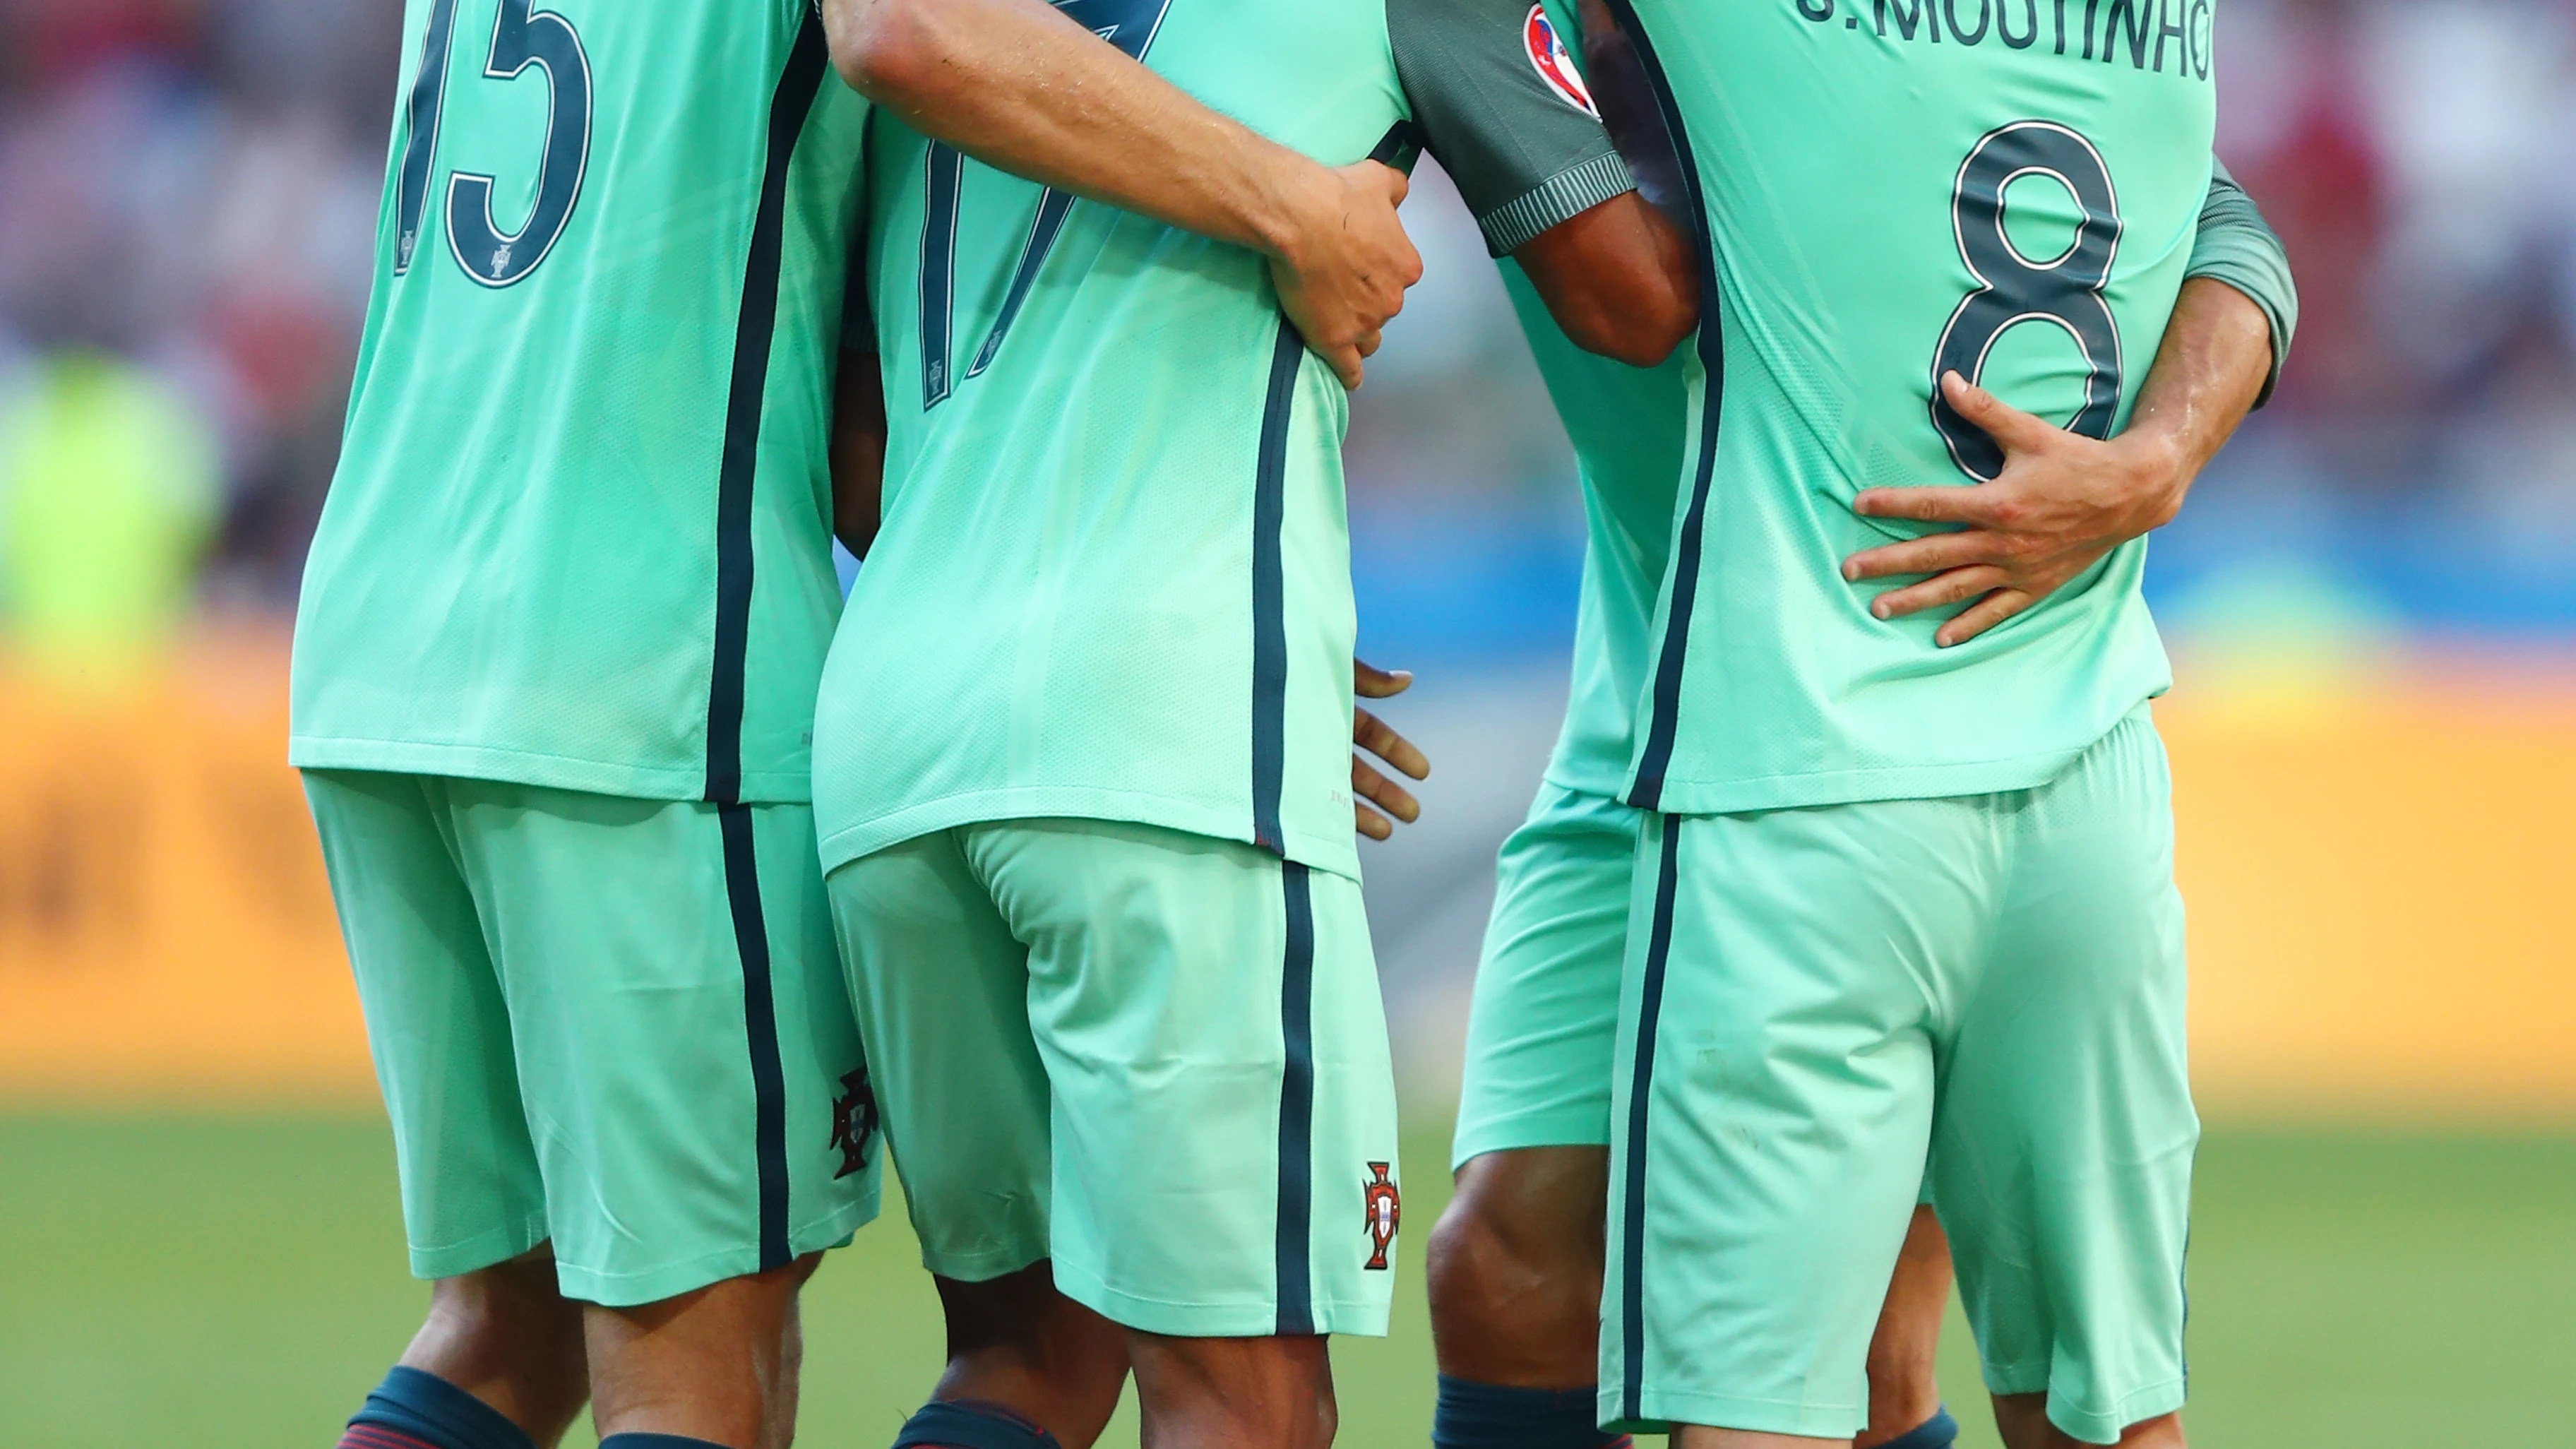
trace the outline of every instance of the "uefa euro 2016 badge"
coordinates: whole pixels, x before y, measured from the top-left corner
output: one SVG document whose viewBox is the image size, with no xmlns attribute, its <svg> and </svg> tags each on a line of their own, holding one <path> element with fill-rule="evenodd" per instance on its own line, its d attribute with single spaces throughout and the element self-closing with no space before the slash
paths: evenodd
<svg viewBox="0 0 2576 1449">
<path fill-rule="evenodd" d="M 1367 1232 L 1373 1244 L 1373 1253 L 1365 1265 L 1367 1270 L 1384 1271 L 1389 1268 L 1389 1253 L 1396 1238 L 1400 1222 L 1400 1196 L 1398 1188 L 1390 1179 L 1391 1163 L 1373 1162 L 1367 1164 L 1373 1179 L 1363 1185 Z"/>
<path fill-rule="evenodd" d="M 1538 74 L 1560 98 L 1598 120 L 1599 113 L 1569 51 L 1546 12 L 1543 4 L 1532 5 L 1524 24 L 1525 53 Z"/>
</svg>

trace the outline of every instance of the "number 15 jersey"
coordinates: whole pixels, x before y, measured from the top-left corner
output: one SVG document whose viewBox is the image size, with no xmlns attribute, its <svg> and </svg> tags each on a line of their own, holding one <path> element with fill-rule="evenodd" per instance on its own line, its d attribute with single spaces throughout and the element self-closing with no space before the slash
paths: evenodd
<svg viewBox="0 0 2576 1449">
<path fill-rule="evenodd" d="M 1638 807 L 1704 815 L 2011 790 L 2044 783 L 2170 682 L 2168 662 L 2139 591 L 2146 544 L 2127 544 L 2041 605 L 1964 646 L 1941 651 L 1931 638 L 1946 610 L 1887 623 L 1869 613 L 1885 582 L 1846 583 L 1839 562 L 1854 551 L 1924 531 L 1853 514 L 1853 496 L 1871 486 L 1977 485 L 2001 470 L 1995 444 L 1937 400 L 1936 377 L 1956 369 L 2016 406 L 2100 439 L 2123 427 L 2184 279 L 2212 174 L 2211 3 L 2200 0 L 1636 0 L 1613 0 L 1649 60 L 1708 231 L 1712 306 L 1696 350 L 1692 428 L 1629 795 Z"/>
<path fill-rule="evenodd" d="M 378 231 L 375 279 L 337 474 L 307 564 L 295 641 L 291 758 L 297 766 L 465 776 L 648 799 L 780 802 L 807 799 L 813 694 L 841 600 L 831 560 L 825 444 L 867 104 L 833 76 L 813 0 L 409 0 L 403 78 Z"/>
</svg>

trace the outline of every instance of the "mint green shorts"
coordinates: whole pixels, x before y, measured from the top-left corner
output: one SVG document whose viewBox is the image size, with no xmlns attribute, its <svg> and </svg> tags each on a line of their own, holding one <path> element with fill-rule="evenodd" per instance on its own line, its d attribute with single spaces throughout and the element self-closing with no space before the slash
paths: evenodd
<svg viewBox="0 0 2576 1449">
<path fill-rule="evenodd" d="M 886 1109 L 885 1130 L 929 1270 L 957 1281 L 986 1281 L 1050 1257 L 1058 1289 L 1119 1324 L 1164 1336 L 1215 1337 L 1385 1333 L 1400 1205 L 1395 1103 L 1387 1033 L 1358 883 L 1291 863 L 1242 843 L 1105 820 L 1037 820 L 976 824 L 926 835 L 839 866 L 827 881 L 861 1023 Z"/>
<path fill-rule="evenodd" d="M 1498 861 L 1496 894 L 1471 999 L 1452 1167 L 1489 1152 L 1560 1146 L 1606 1147 L 1611 1141 L 1612 1070 L 1641 812 L 1616 799 L 1549 784 L 1542 785 L 1526 821 L 1503 845 Z"/>
<path fill-rule="evenodd" d="M 825 905 L 810 807 L 656 802 L 486 781 L 368 772 L 307 771 L 304 777 L 394 1134 L 413 1272 L 437 1279 L 496 1265 L 550 1241 L 563 1293 L 574 1299 L 619 1307 L 654 1302 L 846 1242 L 877 1210 L 875 1111 Z"/>
<path fill-rule="evenodd" d="M 2186 1071 L 2183 912 L 2173 881 L 2169 781 L 2160 741 L 2143 714 L 2121 724 L 2057 779 L 2037 789 L 1980 797 L 1882 802 L 1725 817 L 1650 817 L 1642 838 L 1620 1027 L 1601 1377 L 1604 1421 L 1631 1427 L 1675 1423 L 1846 1439 L 1866 1421 L 1865 1353 L 1926 1167 L 1992 1392 L 2047 1395 L 2050 1419 L 2075 1438 L 2098 1444 L 2184 1403 L 2184 1265 L 2191 1167 L 2199 1133 Z"/>
</svg>

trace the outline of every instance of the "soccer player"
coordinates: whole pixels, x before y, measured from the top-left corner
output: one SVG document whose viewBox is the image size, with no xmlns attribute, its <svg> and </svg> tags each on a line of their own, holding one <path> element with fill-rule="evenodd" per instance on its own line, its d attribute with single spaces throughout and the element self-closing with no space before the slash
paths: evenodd
<svg viewBox="0 0 2576 1449">
<path fill-rule="evenodd" d="M 2045 479 L 2094 460 L 2187 478 L 2266 385 L 2265 320 L 2214 282 L 2183 289 L 2211 182 L 2210 5 L 1902 4 L 1807 0 L 1725 7 L 1613 0 L 1678 141 L 1719 317 L 1687 358 L 1686 469 L 1625 791 L 1643 818 L 1616 1055 L 1600 1394 L 1605 1423 L 1672 1425 L 1683 1448 L 1846 1443 L 1867 1418 L 1861 1392 L 1872 1330 L 1927 1172 L 2008 1445 L 2181 1444 L 2183 1249 L 2195 1122 L 2184 1071 L 2182 942 L 2164 761 L 2145 708 L 2169 674 L 2139 593 L 2146 527 L 2180 492 L 2091 538 L 2049 543 Z M 1887 572 L 1930 577 L 1883 594 L 1870 580 Z M 1926 535 L 1926 518 L 1974 525 Z"/>
<path fill-rule="evenodd" d="M 413 1271 L 436 1281 L 428 1321 L 347 1432 L 366 1449 L 497 1449 L 556 1441 L 586 1399 L 612 1444 L 776 1445 L 793 1425 L 795 1286 L 876 1209 L 875 1110 L 824 904 L 807 790 L 813 694 L 840 600 L 827 543 L 826 428 L 868 107 L 830 75 L 835 49 L 809 0 L 532 7 L 528 0 L 415 0 L 380 227 L 378 267 L 340 468 L 308 565 L 295 650 L 291 760 L 304 771 L 395 1134 Z M 1036 0 L 884 0 L 835 10 L 838 59 L 877 95 L 988 156 L 1252 244 L 1334 368 L 1353 376 L 1418 264 L 1393 212 L 1400 189 L 1365 167 L 1334 172 L 1208 111 Z M 919 17 L 922 10 L 972 12 L 971 37 Z M 1029 95 L 1032 66 L 1082 93 Z M 1162 145 L 1121 152 L 1101 139 L 1149 131 Z"/>
<path fill-rule="evenodd" d="M 968 165 L 950 148 L 880 120 L 870 149 L 870 275 L 887 422 L 881 515 L 827 669 L 817 718 L 816 801 L 830 892 L 892 1150 L 950 1327 L 948 1372 L 896 1443 L 978 1449 L 1092 1442 L 1133 1365 L 1149 1444 L 1321 1446 L 1335 1427 L 1326 1335 L 1385 1331 L 1402 1192 L 1388 1045 L 1357 881 L 1350 784 L 1353 616 L 1340 462 L 1345 390 L 1309 357 L 1251 254 Z M 1460 185 L 1496 253 L 1516 253 L 1575 339 L 1647 362 L 1671 350 L 1695 314 L 1688 251 L 1678 230 L 1640 201 L 1598 120 L 1529 63 L 1520 0 L 1273 0 L 1209 10 L 1148 0 L 1080 0 L 1067 14 L 1268 136 L 1337 162 L 1425 142 Z"/>
<path fill-rule="evenodd" d="M 1689 400 L 1682 357 L 1648 373 L 1617 366 L 1569 346 L 1507 262 L 1503 271 L 1541 369 L 1577 449 L 1589 528 L 1573 694 L 1564 731 L 1529 821 L 1504 848 L 1496 903 L 1474 1000 L 1454 1157 L 1459 1189 L 1430 1240 L 1431 1311 L 1443 1377 L 1433 1441 L 1444 1449 L 1574 1449 L 1615 1439 L 1596 1429 L 1595 1387 L 1613 1053 L 1639 813 L 1620 799 L 1633 752 L 1635 701 L 1650 672 L 1648 637 L 1667 555 Z M 2168 512 L 2239 414 L 2215 409 L 2189 421 L 2167 416 L 2141 422 L 2121 447 L 2016 421 L 2038 450 L 1986 494 L 2040 505 L 2015 542 L 2068 555 L 2070 574 Z M 2277 355 L 2269 318 L 2295 310 L 2280 245 L 2222 169 L 2211 182 L 2177 319 L 2149 390 L 2194 374 L 2230 378 Z M 1938 1449 L 1955 1431 L 1938 1408 L 1931 1361 L 1949 1285 L 1948 1250 L 1929 1208 L 1917 1210 L 1868 1355 L 1869 1400 L 1861 1446 Z M 1680 176 L 1632 54 L 1598 7 L 1587 7 L 1580 33 L 1600 104 L 1648 196 L 1687 205 Z M 2160 430 L 2198 441 L 2163 455 L 2137 448 Z"/>
</svg>

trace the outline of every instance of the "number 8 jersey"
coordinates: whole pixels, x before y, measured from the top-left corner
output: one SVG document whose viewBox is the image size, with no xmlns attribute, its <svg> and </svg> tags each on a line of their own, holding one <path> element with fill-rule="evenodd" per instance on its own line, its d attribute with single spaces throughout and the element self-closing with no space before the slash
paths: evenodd
<svg viewBox="0 0 2576 1449">
<path fill-rule="evenodd" d="M 411 0 L 369 309 L 339 467 L 308 562 L 296 633 L 291 757 L 298 766 L 465 776 L 653 799 L 796 801 L 808 798 L 812 701 L 840 601 L 830 550 L 826 437 L 867 105 L 833 76 L 812 0 Z"/>
<path fill-rule="evenodd" d="M 1922 529 L 1854 515 L 1851 500 L 1866 487 L 1980 484 L 2002 468 L 1995 444 L 1939 400 L 1936 378 L 1956 369 L 2012 404 L 2099 439 L 2123 428 L 2183 281 L 2209 186 L 2214 118 L 2210 0 L 1682 0 L 1613 0 L 1650 62 L 1707 227 L 1715 306 L 1695 351 L 1692 428 L 1629 798 L 1644 809 L 1709 814 L 2014 790 L 2044 783 L 2170 682 L 2167 660 L 2139 590 L 2147 545 L 2130 543 L 2035 609 L 1952 651 L 1931 640 L 1947 610 L 1886 623 L 1868 612 L 1886 582 L 1846 583 L 1838 566 L 1848 554 Z"/>
</svg>

